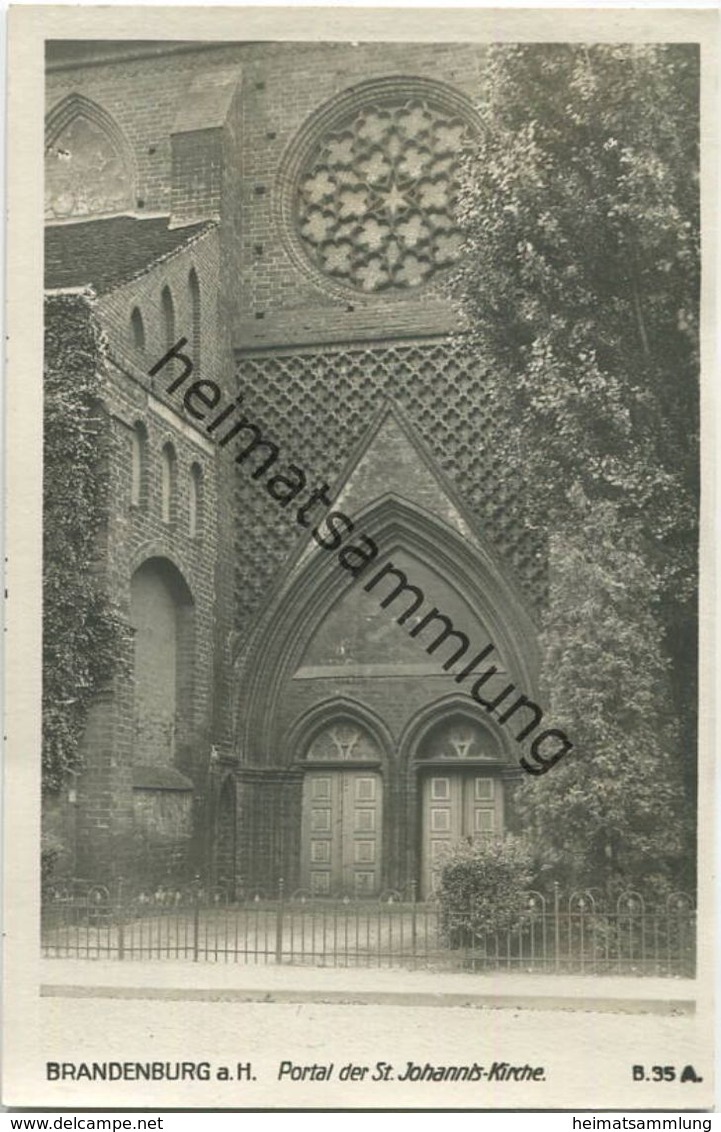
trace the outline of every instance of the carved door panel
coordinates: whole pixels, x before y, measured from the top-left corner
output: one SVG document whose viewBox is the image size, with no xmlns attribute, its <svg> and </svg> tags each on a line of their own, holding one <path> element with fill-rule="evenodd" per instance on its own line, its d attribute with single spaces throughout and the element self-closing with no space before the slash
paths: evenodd
<svg viewBox="0 0 721 1132">
<path fill-rule="evenodd" d="M 434 867 L 451 847 L 464 840 L 472 840 L 484 834 L 501 832 L 503 817 L 501 784 L 495 779 L 466 771 L 450 771 L 446 773 L 432 773 L 423 779 L 423 815 L 421 887 L 421 896 L 425 899 L 431 895 L 434 885 Z"/>
<path fill-rule="evenodd" d="M 360 897 L 377 895 L 380 885 L 381 863 L 382 799 L 382 779 L 377 773 L 354 770 L 335 770 L 308 771 L 304 780 L 303 799 L 301 884 L 316 896 L 345 895 Z"/>
</svg>

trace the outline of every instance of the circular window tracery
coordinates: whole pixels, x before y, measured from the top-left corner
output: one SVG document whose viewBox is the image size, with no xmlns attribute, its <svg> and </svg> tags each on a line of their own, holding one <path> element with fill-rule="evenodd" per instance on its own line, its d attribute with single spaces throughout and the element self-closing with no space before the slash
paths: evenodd
<svg viewBox="0 0 721 1132">
<path fill-rule="evenodd" d="M 472 114 L 457 95 L 451 97 L 440 87 L 417 80 L 404 86 L 400 81 L 348 98 L 335 115 L 324 115 L 322 126 L 303 147 L 292 189 L 292 220 L 297 242 L 310 265 L 342 287 L 366 294 L 403 292 L 426 283 L 438 270 L 454 264 L 461 254 L 462 238 L 455 216 L 460 156 L 473 131 Z"/>
</svg>

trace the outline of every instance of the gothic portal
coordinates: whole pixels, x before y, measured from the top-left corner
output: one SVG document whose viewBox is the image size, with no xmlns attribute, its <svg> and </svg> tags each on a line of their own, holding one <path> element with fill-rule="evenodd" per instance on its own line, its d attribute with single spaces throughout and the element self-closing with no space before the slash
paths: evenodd
<svg viewBox="0 0 721 1132">
<path fill-rule="evenodd" d="M 95 880 L 120 873 L 133 884 L 163 884 L 200 874 L 234 894 L 286 890 L 374 899 L 387 890 L 431 893 L 435 866 L 448 845 L 497 833 L 513 825 L 513 781 L 520 775 L 515 737 L 456 680 L 463 665 L 492 641 L 495 680 L 537 695 L 536 610 L 544 588 L 545 559 L 523 519 L 523 500 L 505 465 L 484 387 L 485 362 L 466 346 L 464 325 L 447 294 L 448 276 L 463 254 L 457 196 L 464 149 L 478 134 L 486 52 L 482 44 L 123 43 L 49 46 L 47 72 L 46 363 L 58 377 L 87 365 L 103 375 L 102 420 L 97 435 L 103 517 L 97 572 L 128 630 L 117 676 L 92 707 L 83 744 L 83 771 L 46 798 L 45 825 L 64 846 L 66 870 Z M 237 404 L 262 434 L 242 461 L 205 428 L 215 385 L 223 404 Z M 206 397 L 188 401 L 172 392 L 173 364 L 153 370 L 179 339 Z M 301 522 L 291 483 L 328 501 Z M 269 494 L 262 464 L 286 476 L 284 496 Z"/>
</svg>

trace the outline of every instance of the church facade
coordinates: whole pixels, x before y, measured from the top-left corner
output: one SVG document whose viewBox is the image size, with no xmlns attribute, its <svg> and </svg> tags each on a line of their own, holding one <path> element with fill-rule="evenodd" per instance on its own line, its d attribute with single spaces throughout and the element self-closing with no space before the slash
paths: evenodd
<svg viewBox="0 0 721 1132">
<path fill-rule="evenodd" d="M 93 363 L 102 367 L 109 485 L 99 571 L 130 633 L 125 664 L 90 709 L 79 776 L 46 796 L 44 822 L 62 843 L 64 871 L 96 881 L 123 874 L 138 886 L 200 874 L 236 893 L 290 891 L 371 898 L 388 889 L 431 894 L 434 864 L 448 845 L 514 827 L 513 789 L 520 776 L 518 735 L 539 726 L 538 609 L 544 590 L 545 558 L 523 524 L 523 502 L 495 446 L 482 362 L 465 343 L 463 320 L 447 296 L 447 277 L 462 252 L 456 198 L 463 147 L 473 136 L 485 82 L 483 46 L 319 43 L 162 44 L 53 43 L 47 59 L 46 198 L 46 321 L 60 327 L 70 308 L 97 322 L 104 346 Z M 196 391 L 190 399 L 178 380 L 189 363 Z M 480 697 L 469 694 L 473 679 L 487 672 Z"/>
</svg>

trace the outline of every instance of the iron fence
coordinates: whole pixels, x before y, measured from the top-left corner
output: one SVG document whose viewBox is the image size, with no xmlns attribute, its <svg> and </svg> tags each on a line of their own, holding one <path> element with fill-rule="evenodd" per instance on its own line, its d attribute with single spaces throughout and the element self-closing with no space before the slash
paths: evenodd
<svg viewBox="0 0 721 1132">
<path fill-rule="evenodd" d="M 205 888 L 198 883 L 186 888 L 159 888 L 152 892 L 126 892 L 121 884 L 110 887 L 74 880 L 51 885 L 44 895 L 42 910 L 42 944 L 45 957 L 133 960 L 184 959 L 223 962 L 290 964 L 348 967 L 396 967 L 452 970 L 691 976 L 695 973 L 695 914 L 693 900 L 682 892 L 669 897 L 662 905 L 649 905 L 638 892 L 624 893 L 611 907 L 590 893 L 527 893 L 517 921 L 505 931 L 485 931 L 473 911 L 449 912 L 440 902 L 417 902 L 413 886 L 406 892 L 385 892 L 378 900 L 318 899 L 303 891 L 286 894 L 282 881 L 272 898 L 261 890 L 243 899 L 230 899 L 222 888 Z"/>
</svg>

